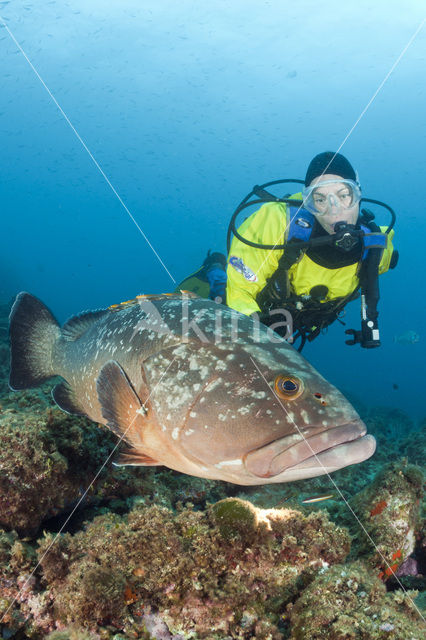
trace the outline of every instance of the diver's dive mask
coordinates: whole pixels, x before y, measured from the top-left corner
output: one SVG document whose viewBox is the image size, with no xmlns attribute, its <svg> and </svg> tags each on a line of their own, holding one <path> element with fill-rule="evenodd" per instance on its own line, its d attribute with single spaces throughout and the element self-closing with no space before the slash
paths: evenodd
<svg viewBox="0 0 426 640">
<path fill-rule="evenodd" d="M 361 189 L 359 183 L 353 181 L 348 179 L 340 180 L 325 180 L 305 188 L 302 193 L 303 197 L 303 206 L 309 211 L 316 216 L 328 215 L 334 212 L 343 211 L 354 207 L 361 201 Z"/>
</svg>

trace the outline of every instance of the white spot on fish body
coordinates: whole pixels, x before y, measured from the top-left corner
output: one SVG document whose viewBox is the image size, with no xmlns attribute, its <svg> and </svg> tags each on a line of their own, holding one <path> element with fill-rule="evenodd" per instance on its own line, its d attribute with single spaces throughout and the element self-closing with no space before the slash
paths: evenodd
<svg viewBox="0 0 426 640">
<path fill-rule="evenodd" d="M 225 466 L 229 466 L 236 465 L 241 466 L 242 462 L 242 460 L 240 459 L 235 459 L 233 460 L 228 460 L 222 461 L 214 465 L 215 467 L 219 469 Z"/>
<path fill-rule="evenodd" d="M 264 399 L 266 396 L 266 392 L 264 391 L 260 391 L 258 392 L 252 392 L 250 395 L 250 397 L 257 399 Z"/>
<path fill-rule="evenodd" d="M 193 432 L 194 434 L 194 430 L 192 429 L 188 429 L 190 430 L 185 431 L 185 435 L 188 436 L 192 434 Z"/>
<path fill-rule="evenodd" d="M 193 411 L 190 412 L 190 417 L 193 418 L 195 418 L 197 415 L 197 413 Z"/>
<path fill-rule="evenodd" d="M 185 356 L 186 352 L 186 348 L 185 345 L 182 344 L 175 348 L 172 353 L 176 356 Z"/>
<path fill-rule="evenodd" d="M 200 375 L 202 379 L 205 379 L 209 374 L 209 370 L 207 366 L 204 366 L 200 367 Z"/>
</svg>

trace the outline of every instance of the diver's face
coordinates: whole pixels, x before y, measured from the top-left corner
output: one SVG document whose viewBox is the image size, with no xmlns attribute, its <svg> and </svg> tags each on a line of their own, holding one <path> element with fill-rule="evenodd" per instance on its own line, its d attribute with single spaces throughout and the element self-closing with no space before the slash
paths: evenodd
<svg viewBox="0 0 426 640">
<path fill-rule="evenodd" d="M 332 174 L 326 174 L 314 179 L 310 186 L 318 184 L 318 188 L 313 193 L 313 198 L 318 212 L 315 217 L 321 226 L 330 234 L 335 233 L 335 224 L 342 221 L 348 224 L 356 224 L 359 214 L 359 202 L 350 207 L 351 193 L 347 186 L 341 182 L 342 177 Z M 327 181 L 327 184 L 320 184 Z M 338 182 L 328 182 L 334 180 Z"/>
</svg>

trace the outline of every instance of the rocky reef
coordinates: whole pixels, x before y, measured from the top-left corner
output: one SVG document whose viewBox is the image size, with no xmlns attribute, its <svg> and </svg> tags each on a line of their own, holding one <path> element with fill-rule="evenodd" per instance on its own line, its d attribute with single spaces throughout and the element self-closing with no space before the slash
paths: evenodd
<svg viewBox="0 0 426 640">
<path fill-rule="evenodd" d="M 0 638 L 67 640 L 187 640 L 289 640 L 330 638 L 421 640 L 424 632 L 423 595 L 417 593 L 425 587 L 426 541 L 422 502 L 425 424 L 414 425 L 402 412 L 369 409 L 364 419 L 379 442 L 376 456 L 367 461 L 327 476 L 281 485 L 245 487 L 194 478 L 159 468 L 113 468 L 116 440 L 106 429 L 87 420 L 65 414 L 52 405 L 49 384 L 38 390 L 13 393 L 7 389 L 8 345 L 0 333 Z M 326 501 L 311 501 L 326 496 Z"/>
<path fill-rule="evenodd" d="M 136 502 L 131 510 L 122 516 L 110 512 L 97 516 L 74 535 L 46 533 L 33 546 L 13 532 L 1 532 L 0 539 L 1 585 L 0 614 L 11 638 L 24 630 L 25 637 L 78 638 L 186 638 L 279 640 L 285 638 L 421 638 L 422 627 L 415 601 L 415 593 L 402 591 L 387 594 L 385 584 L 365 562 L 344 563 L 350 548 L 349 531 L 333 524 L 322 510 L 306 515 L 295 509 L 261 509 L 239 498 L 228 497 L 202 510 L 181 506 L 174 512 L 168 508 Z M 349 635 L 351 629 L 359 635 Z"/>
<path fill-rule="evenodd" d="M 174 633 L 188 634 L 195 633 L 198 638 L 233 637 L 281 638 L 277 625 L 283 607 L 297 595 L 301 585 L 308 583 L 321 568 L 343 560 L 347 554 L 350 542 L 346 532 L 330 523 L 322 513 L 305 516 L 294 510 L 258 510 L 250 504 L 233 498 L 229 498 L 203 512 L 185 508 L 174 515 L 170 510 L 156 506 L 137 506 L 125 517 L 109 514 L 95 518 L 85 530 L 72 536 L 65 536 L 45 555 L 53 541 L 51 534 L 45 537 L 38 549 L 42 573 L 47 588 L 43 591 L 54 604 L 52 612 L 53 619 L 95 630 L 99 624 L 112 623 L 130 635 L 132 627 L 136 633 L 146 608 L 154 608 Z M 254 512 L 256 516 L 250 527 L 240 528 Z M 225 527 L 221 514 L 225 502 L 228 513 Z"/>
<path fill-rule="evenodd" d="M 387 593 L 383 582 L 373 576 L 368 568 L 359 562 L 342 565 L 337 565 L 317 576 L 293 605 L 288 607 L 291 624 L 290 640 L 319 640 L 323 639 L 338 640 L 345 638 L 358 638 L 362 640 L 376 640 L 390 638 L 419 639 L 423 637 L 424 625 L 414 604 L 415 593 L 409 592 Z"/>
</svg>

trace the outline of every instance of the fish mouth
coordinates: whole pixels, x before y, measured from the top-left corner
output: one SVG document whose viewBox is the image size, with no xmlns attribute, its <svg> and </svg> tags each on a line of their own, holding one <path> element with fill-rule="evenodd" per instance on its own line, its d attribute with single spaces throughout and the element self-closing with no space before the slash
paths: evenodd
<svg viewBox="0 0 426 640">
<path fill-rule="evenodd" d="M 360 419 L 322 432 L 308 437 L 299 432 L 276 440 L 258 449 L 249 452 L 244 458 L 245 469 L 254 475 L 261 478 L 269 478 L 274 477 L 278 481 L 278 476 L 284 481 L 314 477 L 325 474 L 368 459 L 374 453 L 376 444 L 373 436 L 366 434 L 366 426 Z"/>
</svg>

